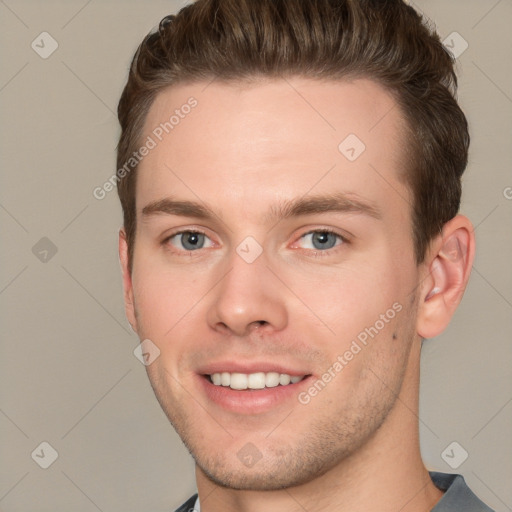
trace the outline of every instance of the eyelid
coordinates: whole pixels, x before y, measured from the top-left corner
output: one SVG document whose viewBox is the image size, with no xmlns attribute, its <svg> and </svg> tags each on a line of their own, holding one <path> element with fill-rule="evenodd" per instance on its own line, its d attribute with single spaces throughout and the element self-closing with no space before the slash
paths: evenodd
<svg viewBox="0 0 512 512">
<path fill-rule="evenodd" d="M 330 233 L 334 235 L 339 237 L 344 243 L 350 243 L 351 240 L 349 234 L 336 229 L 328 227 L 320 227 L 314 228 L 303 232 L 296 238 L 296 242 L 297 241 L 308 235 L 315 233 Z"/>
<path fill-rule="evenodd" d="M 296 248 L 308 256 L 316 258 L 321 257 L 331 257 L 339 251 L 343 249 L 345 245 L 350 244 L 350 238 L 346 235 L 338 230 L 330 227 L 317 227 L 304 232 L 297 237 L 291 248 L 295 249 Z M 307 248 L 296 247 L 299 241 L 309 234 L 318 233 L 330 233 L 340 238 L 342 242 L 328 249 L 323 250 Z"/>
<path fill-rule="evenodd" d="M 350 237 L 336 229 L 329 227 L 317 227 L 304 232 L 303 232 L 296 238 L 291 247 L 294 248 L 298 241 L 304 238 L 305 236 L 316 233 L 330 233 L 340 238 L 342 243 L 338 244 L 331 248 L 323 250 L 307 249 L 301 249 L 315 256 L 329 255 L 336 251 L 341 246 L 350 243 Z M 166 235 L 161 242 L 162 245 L 173 245 L 169 243 L 170 239 L 175 237 L 184 233 L 198 233 L 203 235 L 209 239 L 215 247 L 219 245 L 207 234 L 206 230 L 196 227 L 182 227 Z M 190 255 L 195 252 L 199 253 L 201 249 L 194 251 L 183 249 L 182 251 L 174 246 L 173 252 Z M 201 248 L 204 249 L 209 249 L 212 247 Z"/>
<path fill-rule="evenodd" d="M 212 247 L 201 248 L 195 251 L 192 251 L 184 249 L 180 249 L 170 243 L 171 239 L 179 235 L 186 233 L 197 233 L 203 235 L 210 240 L 213 245 L 217 245 L 206 232 L 206 231 L 200 228 L 194 227 L 195 228 L 189 227 L 191 228 L 180 228 L 165 235 L 160 243 L 164 246 L 170 246 L 174 248 L 169 250 L 173 252 L 181 254 L 186 254 L 191 255 L 192 253 L 199 252 L 203 249 L 208 249 Z"/>
<path fill-rule="evenodd" d="M 205 235 L 208 236 L 206 232 L 200 228 L 194 227 L 195 228 L 190 228 L 184 227 L 186 228 L 178 228 L 175 230 L 170 230 L 172 231 L 166 233 L 163 237 L 162 242 L 164 242 L 173 237 L 179 234 L 188 233 L 200 233 Z"/>
</svg>

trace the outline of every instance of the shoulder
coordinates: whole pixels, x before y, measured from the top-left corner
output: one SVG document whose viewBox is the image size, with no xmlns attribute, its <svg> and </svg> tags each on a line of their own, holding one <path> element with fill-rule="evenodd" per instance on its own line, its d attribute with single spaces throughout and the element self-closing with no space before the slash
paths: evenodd
<svg viewBox="0 0 512 512">
<path fill-rule="evenodd" d="M 433 482 L 437 487 L 446 492 L 431 512 L 493 512 L 491 508 L 484 504 L 470 489 L 467 485 L 462 475 L 431 472 L 430 475 Z"/>
</svg>

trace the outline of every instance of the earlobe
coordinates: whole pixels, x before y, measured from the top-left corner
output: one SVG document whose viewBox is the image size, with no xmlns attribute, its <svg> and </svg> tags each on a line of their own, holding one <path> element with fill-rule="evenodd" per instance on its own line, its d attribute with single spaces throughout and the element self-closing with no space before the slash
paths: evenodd
<svg viewBox="0 0 512 512">
<path fill-rule="evenodd" d="M 428 258 L 429 263 L 421 291 L 417 325 L 418 334 L 423 338 L 431 338 L 440 334 L 448 325 L 463 296 L 471 271 L 474 255 L 475 243 L 473 229 L 470 220 L 460 214 L 444 225 L 442 234 L 432 243 Z"/>
<path fill-rule="evenodd" d="M 121 266 L 122 274 L 124 295 L 125 313 L 130 324 L 134 332 L 138 332 L 135 310 L 133 292 L 132 277 L 129 266 L 128 245 L 124 229 L 120 229 L 119 234 L 119 257 Z"/>
</svg>

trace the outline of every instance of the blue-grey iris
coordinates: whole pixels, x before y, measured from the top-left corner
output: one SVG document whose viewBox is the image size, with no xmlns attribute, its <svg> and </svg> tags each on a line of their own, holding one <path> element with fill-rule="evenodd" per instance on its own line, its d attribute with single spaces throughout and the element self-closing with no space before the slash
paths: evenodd
<svg viewBox="0 0 512 512">
<path fill-rule="evenodd" d="M 336 245 L 337 236 L 333 233 L 327 232 L 323 232 L 319 231 L 321 232 L 316 232 L 312 234 L 312 242 L 315 249 L 330 249 Z"/>
<path fill-rule="evenodd" d="M 181 234 L 180 239 L 181 237 L 181 242 L 183 246 L 186 250 L 190 250 L 199 249 L 203 247 L 205 239 L 205 235 L 201 233 L 193 232 L 187 232 Z"/>
</svg>

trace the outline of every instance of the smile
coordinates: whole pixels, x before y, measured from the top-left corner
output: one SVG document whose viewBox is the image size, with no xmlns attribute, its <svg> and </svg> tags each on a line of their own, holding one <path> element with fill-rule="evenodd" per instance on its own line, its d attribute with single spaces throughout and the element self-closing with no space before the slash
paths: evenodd
<svg viewBox="0 0 512 512">
<path fill-rule="evenodd" d="M 208 376 L 211 383 L 217 386 L 229 387 L 234 390 L 244 390 L 251 389 L 255 390 L 269 388 L 273 388 L 279 386 L 286 386 L 297 383 L 304 379 L 307 375 L 297 376 L 293 376 L 288 374 L 275 372 L 258 372 L 249 374 L 233 372 L 218 372 Z"/>
</svg>

